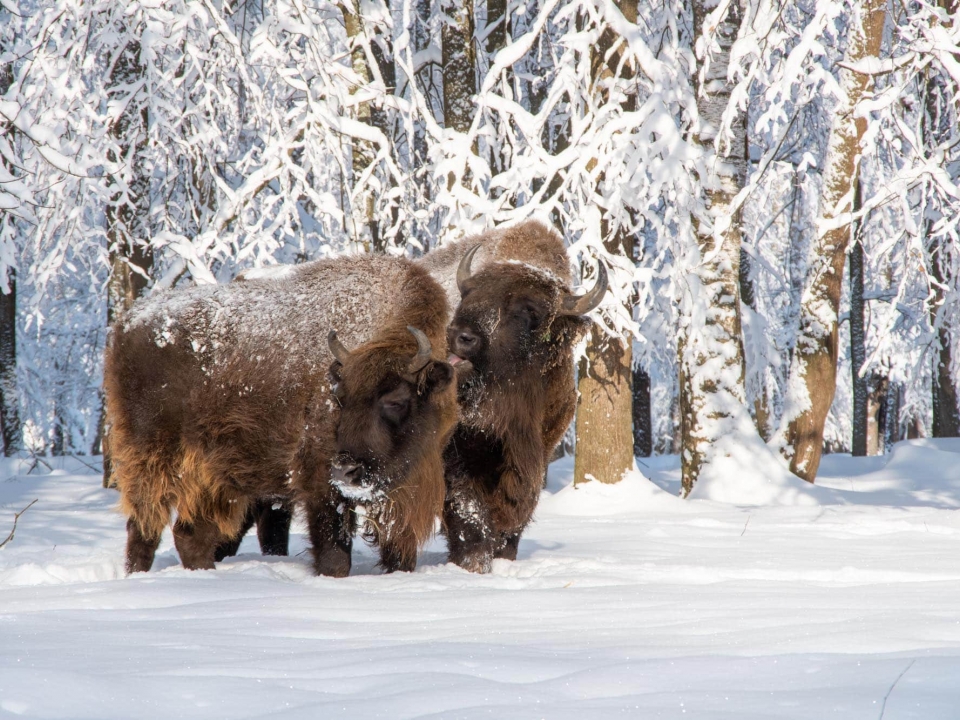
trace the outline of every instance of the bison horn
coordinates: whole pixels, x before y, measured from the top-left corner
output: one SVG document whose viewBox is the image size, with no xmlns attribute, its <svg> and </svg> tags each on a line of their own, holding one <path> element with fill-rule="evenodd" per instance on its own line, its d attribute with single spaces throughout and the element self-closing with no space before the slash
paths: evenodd
<svg viewBox="0 0 960 720">
<path fill-rule="evenodd" d="M 598 274 L 596 284 L 592 289 L 582 296 L 566 295 L 563 300 L 560 314 L 565 315 L 578 316 L 586 314 L 598 306 L 607 290 L 609 284 L 607 271 L 603 262 L 598 261 Z"/>
<path fill-rule="evenodd" d="M 346 363 L 347 359 L 349 358 L 350 352 L 342 343 L 338 338 L 335 330 L 331 330 L 328 335 L 328 346 L 334 358 L 342 364 Z"/>
<path fill-rule="evenodd" d="M 407 372 L 411 374 L 417 374 L 431 360 L 432 348 L 430 341 L 426 335 L 420 330 L 409 325 L 407 329 L 416 339 L 418 347 L 417 353 L 408 365 Z"/>
<path fill-rule="evenodd" d="M 458 267 L 456 279 L 459 290 L 462 296 L 465 291 L 465 286 L 471 275 L 471 263 L 474 256 L 481 246 L 478 243 L 469 249 L 462 258 Z"/>
</svg>

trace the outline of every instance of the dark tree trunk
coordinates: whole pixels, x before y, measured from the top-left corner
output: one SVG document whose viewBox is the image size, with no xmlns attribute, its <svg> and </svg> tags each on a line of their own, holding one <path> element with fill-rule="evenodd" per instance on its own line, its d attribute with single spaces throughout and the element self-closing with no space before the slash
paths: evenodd
<svg viewBox="0 0 960 720">
<path fill-rule="evenodd" d="M 942 235 L 934 235 L 933 230 L 936 217 L 929 217 L 926 223 L 927 246 L 930 272 L 933 277 L 930 315 L 931 323 L 936 330 L 939 347 L 934 363 L 932 382 L 932 394 L 933 416 L 932 431 L 933 437 L 960 437 L 960 414 L 955 382 L 951 372 L 955 340 L 952 336 L 945 317 L 938 317 L 940 308 L 945 300 L 945 288 L 953 288 L 958 279 L 951 276 L 951 268 L 945 257 L 950 251 Z M 958 119 L 958 113 L 948 86 L 936 72 L 928 68 L 928 76 L 925 89 L 923 123 L 926 145 L 930 147 L 939 145 L 949 138 Z M 956 3 L 942 0 L 939 5 L 950 12 L 956 11 Z"/>
<path fill-rule="evenodd" d="M 443 24 L 441 29 L 444 126 L 465 134 L 471 126 L 475 110 L 473 97 L 477 94 L 476 54 L 473 41 L 475 30 L 474 8 L 472 0 L 440 0 Z"/>
<path fill-rule="evenodd" d="M 864 296 L 863 247 L 859 241 L 855 241 L 850 253 L 849 262 L 850 292 L 850 310 L 849 314 L 850 330 L 853 399 L 852 432 L 852 455 L 859 457 L 867 455 L 868 393 L 868 380 L 860 374 L 865 361 Z M 854 200 L 854 213 L 860 207 L 860 186 L 857 182 Z"/>
<path fill-rule="evenodd" d="M 2 435 L 4 454 L 9 457 L 19 451 L 22 446 L 21 428 L 19 414 L 19 398 L 17 377 L 16 326 L 17 315 L 16 306 L 16 271 L 9 267 L 6 278 L 5 289 L 0 285 L 0 435 Z M 7 62 L 0 70 L 0 97 L 7 92 L 13 82 L 13 63 Z M 3 121 L 0 125 L 0 134 L 9 134 L 12 142 L 13 127 L 9 122 Z M 6 169 L 15 175 L 19 171 L 5 163 Z M 5 223 L 16 222 L 10 213 L 4 219 Z M 5 214 L 10 211 L 4 210 L 0 213 Z"/>
<path fill-rule="evenodd" d="M 11 269 L 7 277 L 7 292 L 0 292 L 0 429 L 3 441 L 3 452 L 8 457 L 17 453 L 22 448 L 21 428 L 19 416 L 19 401 L 17 387 L 16 318 L 16 273 Z"/>
<path fill-rule="evenodd" d="M 955 383 L 951 371 L 954 347 L 950 331 L 945 325 L 945 319 L 941 318 L 937 332 L 939 349 L 934 361 L 934 370 L 932 380 L 932 395 L 933 417 L 932 434 L 935 438 L 960 436 L 960 413 L 958 413 L 958 401 Z M 936 323 L 937 309 L 943 301 L 943 288 L 956 281 L 945 274 L 942 259 L 943 248 L 939 238 L 931 241 L 934 245 L 931 252 L 932 269 L 936 285 L 934 289 L 934 301 L 931 309 L 932 321 Z"/>
<path fill-rule="evenodd" d="M 641 366 L 635 366 L 633 370 L 633 403 L 632 408 L 634 444 L 633 448 L 634 455 L 640 457 L 648 457 L 652 455 L 653 441 L 651 403 L 651 384 L 649 375 Z"/>
<path fill-rule="evenodd" d="M 885 434 L 886 414 L 886 408 L 888 392 L 888 380 L 885 376 L 873 374 L 870 379 L 866 413 L 866 455 L 872 456 L 881 454 L 884 449 L 883 443 Z"/>
<path fill-rule="evenodd" d="M 899 383 L 889 382 L 885 411 L 884 434 L 884 449 L 887 453 L 892 449 L 893 445 L 903 439 L 900 417 L 903 397 L 903 386 Z"/>
</svg>

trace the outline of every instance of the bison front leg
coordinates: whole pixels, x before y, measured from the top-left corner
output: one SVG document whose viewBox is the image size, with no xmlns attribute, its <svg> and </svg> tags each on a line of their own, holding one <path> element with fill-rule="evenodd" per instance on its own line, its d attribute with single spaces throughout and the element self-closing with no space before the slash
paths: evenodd
<svg viewBox="0 0 960 720">
<path fill-rule="evenodd" d="M 492 526 L 488 505 L 479 488 L 477 483 L 465 478 L 457 478 L 450 483 L 444 505 L 443 522 L 448 543 L 449 561 L 471 572 L 486 573 L 490 571 L 496 547 L 496 534 Z"/>
<path fill-rule="evenodd" d="M 128 574 L 136 572 L 148 572 L 152 566 L 161 538 L 161 532 L 145 535 L 134 518 L 130 518 L 127 522 L 127 530 L 128 534 L 126 550 L 126 562 L 125 569 Z"/>
<path fill-rule="evenodd" d="M 220 562 L 227 557 L 232 557 L 236 555 L 244 537 L 253 525 L 256 519 L 256 510 L 255 506 L 251 506 L 248 510 L 245 516 L 239 532 L 232 538 L 219 543 L 215 551 L 215 561 Z"/>
<path fill-rule="evenodd" d="M 318 502 L 310 503 L 306 506 L 308 527 L 314 561 L 315 574 L 335 577 L 346 577 L 350 572 L 352 561 L 352 539 L 354 527 L 352 507 L 338 492 L 331 490 L 330 495 Z"/>
<path fill-rule="evenodd" d="M 416 569 L 418 544 L 416 537 L 412 530 L 406 529 L 398 533 L 391 533 L 390 537 L 380 540 L 380 566 L 387 573 L 399 571 L 412 572 Z"/>
<path fill-rule="evenodd" d="M 184 568 L 192 570 L 205 569 L 214 569 L 216 551 L 223 539 L 215 523 L 208 520 L 199 520 L 193 524 L 178 519 L 173 528 L 174 542 Z"/>
</svg>

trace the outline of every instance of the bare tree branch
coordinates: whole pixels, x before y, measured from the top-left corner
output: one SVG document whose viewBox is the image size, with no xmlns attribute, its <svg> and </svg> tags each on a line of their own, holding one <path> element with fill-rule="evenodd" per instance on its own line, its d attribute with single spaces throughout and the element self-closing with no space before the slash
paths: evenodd
<svg viewBox="0 0 960 720">
<path fill-rule="evenodd" d="M 0 542 L 0 550 L 11 541 L 13 540 L 18 521 L 21 515 L 23 514 L 39 500 L 35 499 L 24 508 L 24 509 L 17 513 L 15 515 L 12 528 L 6 539 L 2 542 Z"/>
</svg>

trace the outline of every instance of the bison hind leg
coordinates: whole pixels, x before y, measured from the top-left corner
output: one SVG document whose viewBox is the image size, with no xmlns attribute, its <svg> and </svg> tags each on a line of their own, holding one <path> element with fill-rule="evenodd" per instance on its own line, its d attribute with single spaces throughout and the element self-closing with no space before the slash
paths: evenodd
<svg viewBox="0 0 960 720">
<path fill-rule="evenodd" d="M 494 557 L 500 559 L 504 559 L 512 561 L 516 560 L 521 532 L 509 533 L 502 536 L 499 546 L 495 552 Z"/>
<path fill-rule="evenodd" d="M 128 575 L 137 572 L 148 572 L 152 566 L 161 538 L 161 532 L 150 533 L 149 535 L 144 534 L 134 517 L 127 520 L 127 532 L 126 561 L 125 568 Z"/>
<path fill-rule="evenodd" d="M 257 502 L 257 533 L 262 555 L 287 556 L 289 551 L 289 535 L 292 518 L 292 511 L 288 502 L 277 503 L 271 500 L 265 500 Z"/>
</svg>

